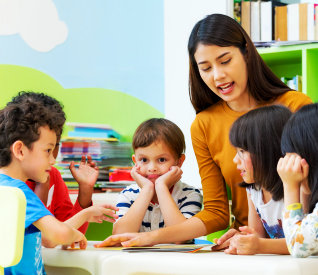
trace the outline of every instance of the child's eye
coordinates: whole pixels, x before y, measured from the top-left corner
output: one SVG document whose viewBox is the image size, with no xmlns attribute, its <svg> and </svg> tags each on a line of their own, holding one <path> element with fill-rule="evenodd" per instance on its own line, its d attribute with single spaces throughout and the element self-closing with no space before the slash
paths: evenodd
<svg viewBox="0 0 318 275">
<path fill-rule="evenodd" d="M 47 149 L 47 153 L 49 153 L 50 154 L 52 150 L 53 149 Z"/>
<path fill-rule="evenodd" d="M 231 58 L 230 58 L 227 60 L 220 63 L 222 64 L 228 64 L 231 60 Z"/>
<path fill-rule="evenodd" d="M 165 158 L 159 158 L 159 163 L 163 163 L 167 160 Z"/>
<path fill-rule="evenodd" d="M 237 149 L 238 156 L 241 158 L 245 157 L 244 156 L 245 150 L 241 149 Z"/>
<path fill-rule="evenodd" d="M 147 159 L 146 158 L 142 158 L 139 160 L 143 163 L 147 162 Z"/>
</svg>

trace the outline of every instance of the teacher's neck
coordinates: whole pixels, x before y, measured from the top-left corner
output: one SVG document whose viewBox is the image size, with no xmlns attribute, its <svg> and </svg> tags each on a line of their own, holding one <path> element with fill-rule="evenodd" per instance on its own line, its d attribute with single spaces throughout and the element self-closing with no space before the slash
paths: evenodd
<svg viewBox="0 0 318 275">
<path fill-rule="evenodd" d="M 231 109 L 234 111 L 239 112 L 247 112 L 253 109 L 258 105 L 256 101 L 253 97 L 249 96 L 246 98 L 247 97 L 241 99 L 229 102 L 226 102 L 226 103 L 229 107 Z"/>
</svg>

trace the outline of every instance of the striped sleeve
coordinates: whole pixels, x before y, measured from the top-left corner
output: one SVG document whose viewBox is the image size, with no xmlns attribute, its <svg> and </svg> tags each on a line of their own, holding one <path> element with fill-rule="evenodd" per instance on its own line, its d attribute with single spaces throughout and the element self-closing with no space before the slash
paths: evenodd
<svg viewBox="0 0 318 275">
<path fill-rule="evenodd" d="M 179 209 L 183 215 L 187 218 L 190 218 L 196 214 L 201 211 L 202 205 L 202 196 L 199 189 L 194 188 L 194 187 L 187 186 L 182 188 L 181 196 L 178 199 L 178 203 Z"/>
<path fill-rule="evenodd" d="M 139 193 L 139 188 L 136 186 L 130 186 L 125 189 L 118 195 L 116 207 L 117 206 L 119 209 L 117 213 L 117 214 L 119 217 L 116 221 L 116 222 L 122 218 L 128 211 L 131 206 L 134 202 L 136 197 Z"/>
</svg>

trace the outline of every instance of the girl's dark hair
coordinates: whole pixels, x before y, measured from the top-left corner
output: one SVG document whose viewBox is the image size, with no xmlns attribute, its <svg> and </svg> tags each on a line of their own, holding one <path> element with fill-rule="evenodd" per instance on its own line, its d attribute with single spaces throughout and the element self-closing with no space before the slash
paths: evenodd
<svg viewBox="0 0 318 275">
<path fill-rule="evenodd" d="M 309 209 L 311 213 L 318 201 L 318 104 L 314 103 L 303 107 L 293 115 L 287 123 L 282 134 L 281 146 L 283 154 L 290 153 L 295 153 L 305 159 L 309 165 L 308 184 L 311 191 L 311 194 L 309 202 Z"/>
<path fill-rule="evenodd" d="M 283 106 L 273 105 L 256 109 L 249 112 L 239 118 L 234 122 L 230 131 L 230 141 L 234 147 L 238 147 L 250 153 L 253 167 L 254 180 L 255 182 L 251 187 L 258 190 L 262 188 L 271 193 L 272 197 L 275 201 L 279 200 L 283 198 L 283 185 L 276 169 L 278 161 L 282 155 L 280 146 L 283 129 L 285 124 L 292 114 L 290 110 Z M 251 185 L 241 184 L 246 187 Z"/>
<path fill-rule="evenodd" d="M 163 141 L 171 150 L 175 154 L 178 159 L 185 151 L 185 143 L 184 136 L 180 128 L 174 123 L 169 120 L 162 118 L 152 118 L 142 123 L 136 130 L 133 137 L 132 146 L 134 151 L 140 147 L 146 147 L 157 141 Z"/>
<path fill-rule="evenodd" d="M 189 93 L 191 102 L 197 114 L 220 100 L 218 96 L 214 94 L 201 78 L 197 64 L 195 60 L 194 55 L 199 44 L 208 45 L 214 45 L 222 47 L 226 47 L 233 46 L 239 48 L 245 59 L 247 64 L 248 80 L 247 87 L 252 97 L 258 102 L 266 102 L 275 98 L 291 89 L 286 85 L 272 72 L 259 55 L 252 41 L 240 24 L 233 19 L 225 15 L 219 14 L 213 14 L 207 16 L 196 24 L 192 31 L 188 43 L 189 63 Z"/>
</svg>

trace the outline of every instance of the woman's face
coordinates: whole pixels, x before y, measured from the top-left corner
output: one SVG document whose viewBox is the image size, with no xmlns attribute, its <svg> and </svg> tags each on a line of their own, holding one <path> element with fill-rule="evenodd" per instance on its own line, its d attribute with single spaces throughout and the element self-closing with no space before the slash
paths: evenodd
<svg viewBox="0 0 318 275">
<path fill-rule="evenodd" d="M 218 96 L 225 101 L 226 101 L 230 108 L 236 111 L 245 111 L 246 107 L 250 107 L 251 103 L 251 100 L 247 86 L 248 77 L 246 61 L 239 48 L 233 46 L 227 47 L 222 47 L 214 45 L 207 45 L 199 44 L 194 55 L 199 71 L 201 77 L 207 86 Z"/>
</svg>

